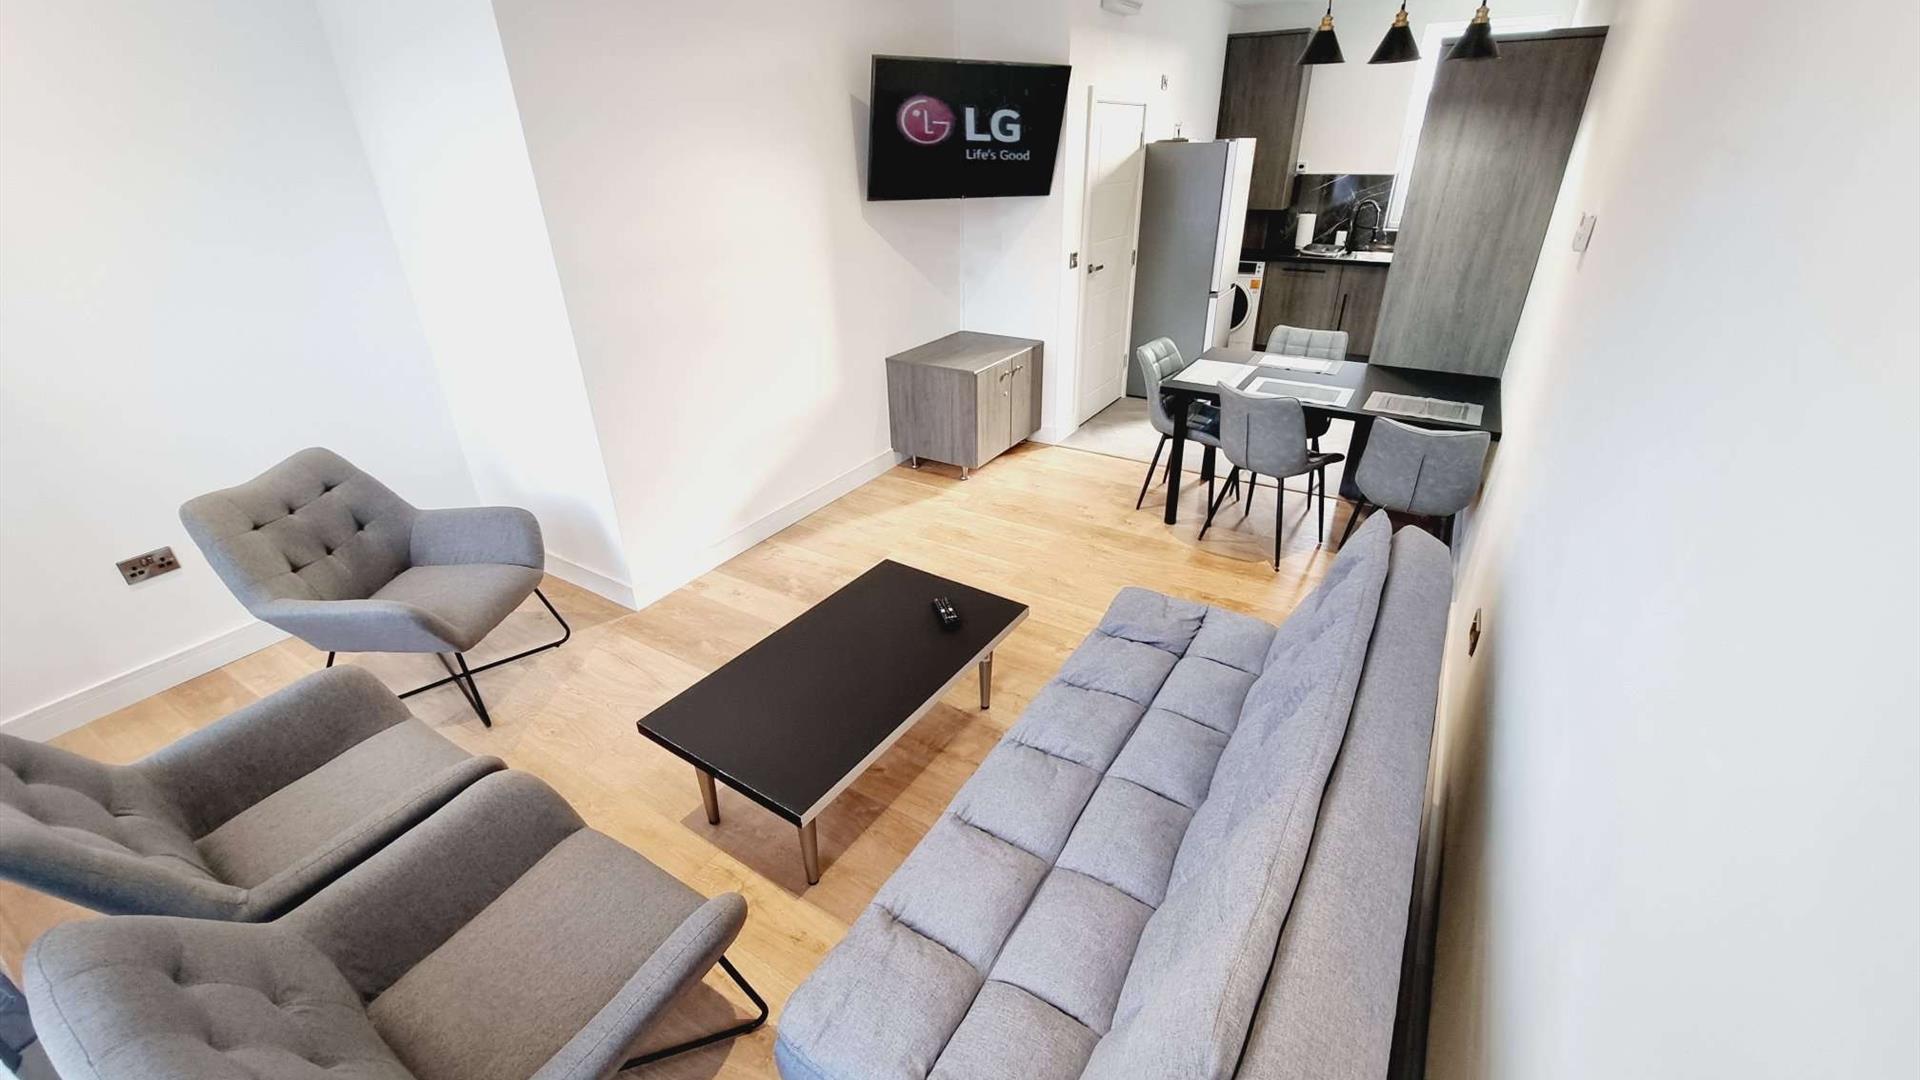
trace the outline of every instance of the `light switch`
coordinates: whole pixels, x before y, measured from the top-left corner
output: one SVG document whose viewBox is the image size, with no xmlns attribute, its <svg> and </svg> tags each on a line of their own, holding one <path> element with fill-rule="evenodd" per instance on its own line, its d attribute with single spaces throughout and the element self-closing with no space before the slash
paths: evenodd
<svg viewBox="0 0 1920 1080">
<path fill-rule="evenodd" d="M 1572 240 L 1572 250 L 1578 253 L 1584 253 L 1588 248 L 1593 231 L 1597 222 L 1597 215 L 1583 213 L 1578 226 Z"/>
</svg>

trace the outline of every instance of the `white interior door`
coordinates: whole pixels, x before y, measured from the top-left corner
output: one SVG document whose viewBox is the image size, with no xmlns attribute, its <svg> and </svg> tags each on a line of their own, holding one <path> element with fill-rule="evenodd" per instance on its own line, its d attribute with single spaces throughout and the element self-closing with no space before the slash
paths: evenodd
<svg viewBox="0 0 1920 1080">
<path fill-rule="evenodd" d="M 1137 246 L 1146 110 L 1143 103 L 1103 100 L 1096 95 L 1090 104 L 1082 268 L 1086 277 L 1081 293 L 1076 422 L 1083 422 L 1119 397 L 1125 385 L 1135 273 L 1134 256 Z"/>
</svg>

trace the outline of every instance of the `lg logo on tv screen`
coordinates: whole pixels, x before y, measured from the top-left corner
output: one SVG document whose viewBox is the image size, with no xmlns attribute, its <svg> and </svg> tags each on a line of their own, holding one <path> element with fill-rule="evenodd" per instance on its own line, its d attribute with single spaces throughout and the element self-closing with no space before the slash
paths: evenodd
<svg viewBox="0 0 1920 1080">
<path fill-rule="evenodd" d="M 904 101 L 897 114 L 897 126 L 904 137 L 917 145 L 934 146 L 944 142 L 958 126 L 963 126 L 965 141 L 972 143 L 1017 143 L 1021 140 L 1022 130 L 1019 111 L 1003 107 L 991 113 L 983 130 L 979 121 L 979 110 L 972 106 L 963 108 L 964 125 L 957 125 L 953 109 L 940 99 L 924 94 L 917 94 Z M 964 156 L 970 160 L 993 160 L 1014 161 L 1031 159 L 1031 151 L 1002 148 L 981 148 L 969 147 Z"/>
</svg>

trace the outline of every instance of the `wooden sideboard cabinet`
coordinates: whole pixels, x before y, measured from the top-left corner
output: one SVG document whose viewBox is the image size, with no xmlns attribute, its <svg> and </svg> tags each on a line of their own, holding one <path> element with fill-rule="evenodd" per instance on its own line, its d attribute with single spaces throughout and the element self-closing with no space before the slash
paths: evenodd
<svg viewBox="0 0 1920 1080">
<path fill-rule="evenodd" d="M 962 477 L 1031 435 L 1040 426 L 1043 344 L 1038 340 L 962 331 L 886 358 L 892 449 L 915 460 L 927 459 L 961 467 Z"/>
</svg>

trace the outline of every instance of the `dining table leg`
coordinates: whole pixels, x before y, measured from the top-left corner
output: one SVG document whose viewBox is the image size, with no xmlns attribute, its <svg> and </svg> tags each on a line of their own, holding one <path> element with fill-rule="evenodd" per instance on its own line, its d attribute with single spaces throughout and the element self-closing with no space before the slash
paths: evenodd
<svg viewBox="0 0 1920 1080">
<path fill-rule="evenodd" d="M 1163 518 L 1166 525 L 1177 524 L 1178 506 L 1183 469 L 1183 459 L 1188 429 L 1187 416 L 1190 405 L 1185 397 L 1178 395 L 1168 395 L 1173 428 L 1169 453 L 1166 503 Z"/>
</svg>

